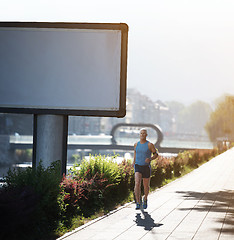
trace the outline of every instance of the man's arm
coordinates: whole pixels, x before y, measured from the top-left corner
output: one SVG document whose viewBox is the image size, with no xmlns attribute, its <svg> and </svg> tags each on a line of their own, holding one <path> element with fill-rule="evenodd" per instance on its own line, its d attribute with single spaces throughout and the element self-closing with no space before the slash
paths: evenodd
<svg viewBox="0 0 234 240">
<path fill-rule="evenodd" d="M 148 146 L 150 151 L 152 152 L 153 156 L 150 157 L 152 158 L 148 158 L 145 160 L 147 163 L 151 163 L 150 162 L 158 157 L 158 152 L 155 147 L 152 143 L 149 143 Z"/>
<path fill-rule="evenodd" d="M 158 156 L 158 152 L 154 145 L 151 143 L 150 144 L 150 149 L 153 154 L 153 157 L 152 155 L 151 160 L 153 160 L 157 158 Z"/>
<path fill-rule="evenodd" d="M 136 147 L 137 143 L 135 143 L 134 146 L 134 154 L 132 166 L 134 167 L 136 159 Z"/>
</svg>

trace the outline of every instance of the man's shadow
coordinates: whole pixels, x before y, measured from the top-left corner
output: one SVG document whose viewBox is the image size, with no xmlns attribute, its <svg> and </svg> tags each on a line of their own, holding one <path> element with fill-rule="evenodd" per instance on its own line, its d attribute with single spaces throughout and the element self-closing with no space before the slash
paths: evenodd
<svg viewBox="0 0 234 240">
<path fill-rule="evenodd" d="M 143 210 L 141 210 L 141 211 L 143 215 L 143 219 L 141 213 L 137 213 L 136 215 L 136 219 L 135 221 L 137 225 L 137 226 L 141 226 L 145 228 L 144 229 L 149 231 L 153 229 L 155 227 L 159 227 L 163 225 L 164 224 L 156 223 L 155 224 L 154 219 L 152 219 L 150 214 L 149 214 Z"/>
</svg>

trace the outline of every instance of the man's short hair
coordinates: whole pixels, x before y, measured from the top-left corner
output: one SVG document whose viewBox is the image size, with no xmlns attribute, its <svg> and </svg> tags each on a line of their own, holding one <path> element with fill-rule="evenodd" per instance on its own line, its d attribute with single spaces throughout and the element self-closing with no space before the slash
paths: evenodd
<svg viewBox="0 0 234 240">
<path fill-rule="evenodd" d="M 145 128 L 141 128 L 139 132 L 144 131 L 146 132 L 147 135 L 147 129 Z"/>
</svg>

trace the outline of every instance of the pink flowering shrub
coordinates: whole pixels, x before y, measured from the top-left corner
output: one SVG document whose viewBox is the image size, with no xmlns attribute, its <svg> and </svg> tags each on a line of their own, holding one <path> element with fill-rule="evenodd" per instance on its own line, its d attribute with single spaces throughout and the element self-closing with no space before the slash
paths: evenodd
<svg viewBox="0 0 234 240">
<path fill-rule="evenodd" d="M 81 178 L 79 175 L 74 177 L 68 176 L 66 177 L 64 176 L 60 185 L 61 191 L 62 201 L 64 212 L 68 215 L 83 214 L 84 216 L 88 216 L 94 213 L 99 209 L 103 207 L 103 196 L 104 192 L 109 186 L 107 179 L 103 178 L 103 174 L 97 173 L 92 176 L 89 173 L 89 169 Z"/>
</svg>

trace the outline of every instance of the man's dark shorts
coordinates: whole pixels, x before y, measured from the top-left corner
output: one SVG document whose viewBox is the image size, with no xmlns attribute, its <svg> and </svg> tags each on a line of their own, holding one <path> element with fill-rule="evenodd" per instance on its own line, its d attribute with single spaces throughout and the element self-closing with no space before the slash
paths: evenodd
<svg viewBox="0 0 234 240">
<path fill-rule="evenodd" d="M 135 164 L 135 168 L 134 166 L 135 172 L 140 172 L 142 174 L 142 178 L 149 178 L 151 174 L 151 167 L 149 165 L 145 165 L 145 166 Z"/>
</svg>

